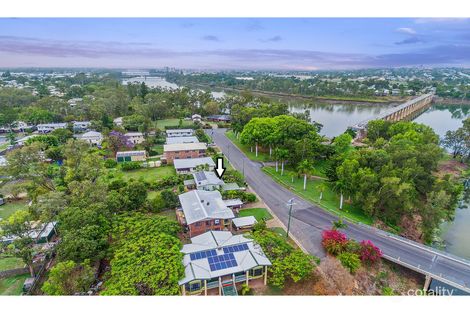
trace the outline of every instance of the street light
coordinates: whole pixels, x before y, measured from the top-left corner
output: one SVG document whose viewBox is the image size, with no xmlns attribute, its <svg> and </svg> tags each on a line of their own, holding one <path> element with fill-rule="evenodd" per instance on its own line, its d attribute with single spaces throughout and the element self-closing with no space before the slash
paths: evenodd
<svg viewBox="0 0 470 313">
<path fill-rule="evenodd" d="M 290 226 L 292 211 L 294 203 L 294 198 L 290 198 L 292 199 L 288 200 L 287 204 L 289 207 L 288 217 L 288 221 L 286 237 L 287 239 L 289 236 Z"/>
</svg>

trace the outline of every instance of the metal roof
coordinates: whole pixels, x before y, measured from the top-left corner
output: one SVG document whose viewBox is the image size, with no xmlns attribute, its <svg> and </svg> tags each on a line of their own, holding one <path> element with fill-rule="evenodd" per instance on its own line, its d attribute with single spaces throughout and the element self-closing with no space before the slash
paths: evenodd
<svg viewBox="0 0 470 313">
<path fill-rule="evenodd" d="M 201 172 L 197 172 L 193 173 L 194 180 L 196 184 L 196 186 L 217 185 L 223 185 L 224 183 L 221 179 L 217 177 L 217 176 L 214 172 L 208 171 L 199 171 Z"/>
<path fill-rule="evenodd" d="M 116 156 L 118 157 L 125 156 L 132 156 L 145 155 L 146 153 L 146 151 L 144 150 L 140 150 L 138 151 L 123 151 L 117 152 Z"/>
<path fill-rule="evenodd" d="M 232 220 L 233 224 L 237 227 L 240 227 L 251 226 L 257 223 L 257 221 L 255 217 L 253 216 L 244 216 L 246 217 L 242 217 L 236 218 Z"/>
<path fill-rule="evenodd" d="M 201 143 L 197 142 L 199 143 L 183 143 L 169 144 L 165 144 L 164 147 L 164 152 L 182 151 L 195 150 L 204 150 L 208 149 L 206 143 Z"/>
<path fill-rule="evenodd" d="M 236 198 L 237 199 L 230 199 L 224 200 L 225 205 L 229 206 L 227 207 L 236 206 L 243 205 L 243 203 L 240 199 Z"/>
<path fill-rule="evenodd" d="M 203 165 L 207 164 L 212 167 L 216 166 L 215 165 L 214 161 L 209 157 L 205 157 L 201 158 L 183 159 L 174 159 L 173 162 L 175 169 L 183 169 L 194 168 L 198 166 L 199 165 Z"/>
<path fill-rule="evenodd" d="M 183 136 L 179 137 L 168 137 L 166 140 L 166 144 L 175 144 L 192 143 L 199 143 L 199 141 L 197 137 L 193 136 Z"/>
<path fill-rule="evenodd" d="M 220 192 L 216 191 L 193 190 L 189 192 L 179 195 L 181 206 L 184 213 L 187 224 L 192 224 L 196 222 L 211 219 L 230 219 L 235 217 L 231 209 L 227 207 L 221 196 Z"/>
<path fill-rule="evenodd" d="M 206 279 L 210 279 L 239 272 L 244 272 L 258 266 L 268 266 L 272 265 L 258 244 L 251 239 L 247 238 L 242 235 L 233 235 L 228 231 L 210 231 L 191 238 L 191 244 L 184 245 L 181 251 L 185 254 L 183 258 L 183 264 L 185 268 L 185 278 L 179 281 L 180 286 L 193 280 Z M 230 260 L 225 267 L 215 268 L 210 265 L 219 260 Z"/>
<path fill-rule="evenodd" d="M 183 133 L 190 133 L 192 134 L 194 132 L 193 129 L 168 129 L 170 130 L 166 130 L 167 135 L 168 134 Z"/>
</svg>

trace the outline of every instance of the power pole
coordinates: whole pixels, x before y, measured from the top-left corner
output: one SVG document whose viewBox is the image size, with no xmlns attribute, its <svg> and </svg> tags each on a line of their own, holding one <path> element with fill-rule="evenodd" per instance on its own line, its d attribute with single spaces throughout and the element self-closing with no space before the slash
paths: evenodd
<svg viewBox="0 0 470 313">
<path fill-rule="evenodd" d="M 286 237 L 287 239 L 289 236 L 290 226 L 292 211 L 294 203 L 294 197 L 287 202 L 287 204 L 289 207 L 288 217 L 288 221 Z"/>
</svg>

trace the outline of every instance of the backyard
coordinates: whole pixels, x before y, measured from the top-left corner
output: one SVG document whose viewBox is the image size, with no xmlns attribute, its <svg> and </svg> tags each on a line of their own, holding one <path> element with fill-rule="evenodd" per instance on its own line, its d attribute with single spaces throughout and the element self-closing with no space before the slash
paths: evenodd
<svg viewBox="0 0 470 313">
<path fill-rule="evenodd" d="M 23 274 L 21 275 L 13 276 L 8 278 L 0 279 L 0 295 L 21 295 L 22 293 L 22 289 L 24 281 L 31 275 L 27 274 Z"/>
<path fill-rule="evenodd" d="M 25 209 L 27 206 L 27 202 L 23 200 L 17 200 L 13 201 L 10 201 L 5 204 L 0 206 L 0 221 L 1 219 L 5 219 L 7 218 L 16 211 L 21 209 Z"/>
<path fill-rule="evenodd" d="M 270 176 L 277 182 L 303 198 L 307 200 L 315 203 L 338 216 L 350 219 L 356 222 L 360 222 L 366 224 L 372 224 L 372 219 L 368 217 L 359 209 L 353 207 L 345 201 L 344 202 L 342 211 L 339 208 L 340 198 L 338 194 L 332 190 L 331 186 L 322 179 L 318 178 L 309 178 L 307 181 L 307 186 L 305 192 L 303 189 L 303 176 L 299 177 L 296 172 L 287 170 L 285 171 L 283 176 L 280 175 L 280 171 L 276 172 L 274 167 L 264 167 L 263 171 Z M 323 187 L 323 196 L 321 202 L 319 198 L 321 190 Z"/>
<path fill-rule="evenodd" d="M 17 268 L 24 267 L 24 263 L 23 262 L 20 258 L 10 257 L 3 257 L 3 255 L 0 259 L 0 271 L 3 271 Z"/>
<path fill-rule="evenodd" d="M 176 175 L 175 170 L 173 166 L 160 166 L 162 167 L 147 168 L 143 168 L 135 170 L 125 171 L 119 171 L 117 175 L 118 177 L 122 177 L 125 180 L 129 180 L 131 179 L 138 180 L 142 179 L 147 182 L 151 182 L 159 180 L 168 177 Z"/>
<path fill-rule="evenodd" d="M 157 127 L 162 130 L 165 130 L 165 127 L 169 127 L 171 126 L 175 127 L 179 126 L 179 119 L 173 118 L 175 119 L 168 119 L 158 120 L 155 122 Z M 186 120 L 182 119 L 182 126 L 189 126 L 194 124 L 192 120 Z"/>
</svg>

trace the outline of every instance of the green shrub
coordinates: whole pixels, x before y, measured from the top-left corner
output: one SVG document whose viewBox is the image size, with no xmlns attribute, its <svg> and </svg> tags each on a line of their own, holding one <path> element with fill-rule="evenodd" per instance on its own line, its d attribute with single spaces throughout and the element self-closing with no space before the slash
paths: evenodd
<svg viewBox="0 0 470 313">
<path fill-rule="evenodd" d="M 394 290 L 390 287 L 387 286 L 382 288 L 382 295 L 386 296 L 390 296 L 395 295 L 395 294 Z"/>
<path fill-rule="evenodd" d="M 361 250 L 361 246 L 357 241 L 349 239 L 347 243 L 345 249 L 346 252 L 353 253 L 359 255 L 359 254 Z"/>
<path fill-rule="evenodd" d="M 350 273 L 354 274 L 359 267 L 361 266 L 361 262 L 358 255 L 353 253 L 345 252 L 344 252 L 340 254 L 339 253 L 338 258 L 342 265 L 350 271 Z"/>
<path fill-rule="evenodd" d="M 124 171 L 128 171 L 137 169 L 141 168 L 141 164 L 137 162 L 125 162 L 121 164 L 121 169 Z"/>
<path fill-rule="evenodd" d="M 117 165 L 117 161 L 113 159 L 106 159 L 104 163 L 104 166 L 107 168 L 115 168 Z"/>
</svg>

